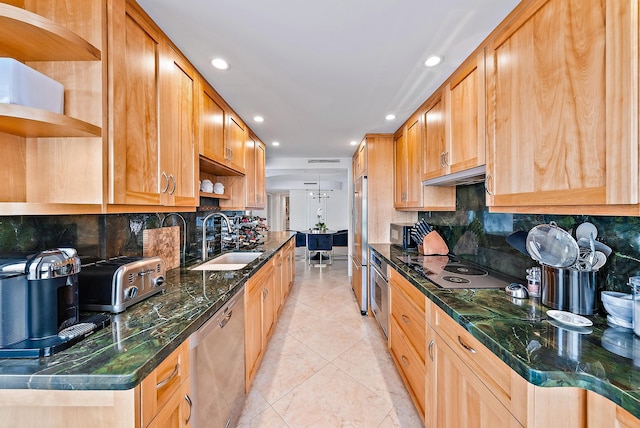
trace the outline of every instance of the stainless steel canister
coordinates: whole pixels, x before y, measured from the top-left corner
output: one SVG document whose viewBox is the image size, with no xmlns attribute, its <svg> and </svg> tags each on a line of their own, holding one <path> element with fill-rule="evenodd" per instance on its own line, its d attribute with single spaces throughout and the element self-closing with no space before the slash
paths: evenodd
<svg viewBox="0 0 640 428">
<path fill-rule="evenodd" d="M 597 271 L 581 271 L 574 269 L 558 268 L 542 265 L 541 292 L 541 302 L 546 306 L 552 307 L 554 309 L 566 311 L 582 315 L 593 315 L 596 309 L 596 305 Z"/>
</svg>

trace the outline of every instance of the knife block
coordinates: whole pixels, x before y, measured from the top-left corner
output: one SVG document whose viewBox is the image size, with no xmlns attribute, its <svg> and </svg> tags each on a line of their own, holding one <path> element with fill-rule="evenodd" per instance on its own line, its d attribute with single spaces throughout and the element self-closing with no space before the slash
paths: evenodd
<svg viewBox="0 0 640 428">
<path fill-rule="evenodd" d="M 422 245 L 418 245 L 418 250 L 419 254 L 424 255 L 447 255 L 449 252 L 448 246 L 438 232 L 434 230 L 426 235 L 425 235 L 421 244 Z"/>
</svg>

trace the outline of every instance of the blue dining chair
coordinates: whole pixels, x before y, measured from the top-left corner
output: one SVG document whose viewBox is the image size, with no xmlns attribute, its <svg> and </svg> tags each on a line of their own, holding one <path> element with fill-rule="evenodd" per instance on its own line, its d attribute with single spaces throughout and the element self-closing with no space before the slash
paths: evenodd
<svg viewBox="0 0 640 428">
<path fill-rule="evenodd" d="M 327 259 L 331 264 L 331 253 L 333 250 L 333 238 L 331 234 L 309 234 L 307 237 L 307 254 L 310 266 L 312 263 L 311 252 L 319 252 L 319 265 L 323 265 L 323 254 L 326 254 Z"/>
</svg>

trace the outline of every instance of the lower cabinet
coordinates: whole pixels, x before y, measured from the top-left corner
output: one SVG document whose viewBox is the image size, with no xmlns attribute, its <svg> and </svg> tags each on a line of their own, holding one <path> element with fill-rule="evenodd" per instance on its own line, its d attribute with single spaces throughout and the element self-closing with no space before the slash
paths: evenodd
<svg viewBox="0 0 640 428">
<path fill-rule="evenodd" d="M 171 354 L 150 374 L 143 380 L 140 387 L 141 393 L 141 413 L 142 427 L 169 427 L 173 428 L 190 426 L 191 414 L 191 400 L 189 396 L 189 387 L 190 363 L 188 341 L 186 341 Z"/>
<path fill-rule="evenodd" d="M 287 280 L 283 280 L 282 267 L 290 241 L 274 256 L 273 260 L 265 265 L 247 281 L 245 288 L 245 382 L 246 392 L 249 392 L 252 381 L 258 369 L 268 342 L 276 323 L 279 308 L 284 301 L 284 297 L 288 292 L 288 286 L 286 292 L 282 289 Z M 276 265 L 280 272 L 276 274 Z"/>
<path fill-rule="evenodd" d="M 452 428 L 473 427 L 484 427 L 488 428 L 503 427 L 518 427 L 522 426 L 503 404 L 497 399 L 489 389 L 474 373 L 469 367 L 440 337 L 436 336 L 434 353 L 437 364 L 435 396 L 437 397 L 436 409 L 436 426 Z"/>
</svg>

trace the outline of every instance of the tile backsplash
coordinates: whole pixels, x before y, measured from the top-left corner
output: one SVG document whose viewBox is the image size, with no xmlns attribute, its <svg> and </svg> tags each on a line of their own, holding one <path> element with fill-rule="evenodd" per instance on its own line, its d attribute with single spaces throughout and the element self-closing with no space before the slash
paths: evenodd
<svg viewBox="0 0 640 428">
<path fill-rule="evenodd" d="M 504 238 L 516 231 L 528 231 L 534 226 L 554 221 L 560 227 L 575 234 L 575 228 L 583 222 L 590 222 L 596 226 L 598 231 L 598 240 L 611 247 L 613 251 L 607 262 L 598 274 L 599 289 L 630 292 L 627 282 L 629 277 L 640 275 L 640 217 L 622 217 L 571 215 L 551 215 L 490 213 L 486 207 L 483 183 L 473 185 L 459 186 L 457 190 L 457 212 L 421 212 L 419 218 L 424 219 L 435 227 L 443 237 L 449 246 L 451 252 L 462 258 L 494 269 L 499 272 L 524 279 L 527 268 L 538 265 L 535 261 L 511 247 Z"/>
<path fill-rule="evenodd" d="M 147 213 L 143 214 L 33 216 L 22 216 L 0 217 L 0 252 L 28 252 L 61 247 L 76 248 L 81 259 L 97 258 L 101 259 L 119 256 L 143 256 L 143 230 L 161 226 L 180 226 L 180 245 L 182 250 L 184 243 L 184 222 L 176 215 Z M 187 242 L 186 261 L 196 260 L 200 257 L 201 227 L 197 220 L 205 216 L 208 212 L 179 213 L 185 219 Z"/>
</svg>

